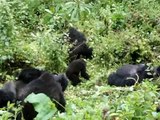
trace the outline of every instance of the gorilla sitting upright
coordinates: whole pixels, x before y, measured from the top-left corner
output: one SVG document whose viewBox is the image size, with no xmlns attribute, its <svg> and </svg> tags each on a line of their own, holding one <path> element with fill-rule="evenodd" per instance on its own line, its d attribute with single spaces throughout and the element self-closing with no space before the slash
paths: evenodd
<svg viewBox="0 0 160 120">
<path fill-rule="evenodd" d="M 60 112 L 64 112 L 65 110 L 65 106 L 66 102 L 64 97 L 61 85 L 55 80 L 54 79 L 53 75 L 49 73 L 45 72 L 40 76 L 40 77 L 30 82 L 19 92 L 18 99 L 22 101 L 30 94 L 32 93 L 32 92 L 36 94 L 39 93 L 43 93 L 47 95 L 51 100 L 55 100 L 52 102 L 54 102 L 57 108 Z M 24 104 L 23 111 L 23 115 L 25 119 L 26 120 L 33 120 L 34 118 L 37 114 L 38 113 L 34 111 L 32 104 L 28 103 L 24 103 L 23 106 Z"/>
<path fill-rule="evenodd" d="M 112 73 L 112 74 L 109 75 L 108 80 L 108 84 L 111 85 L 120 86 L 122 87 L 127 86 L 131 86 L 135 84 L 135 83 L 139 83 L 142 82 L 143 79 L 149 78 L 153 78 L 155 75 L 151 72 L 155 72 L 157 76 L 160 72 L 159 71 L 159 67 L 157 68 L 153 71 L 149 70 L 148 72 L 148 66 L 144 64 L 133 65 L 129 64 L 130 65 L 125 65 L 118 69 L 117 70 L 117 71 Z"/>
<path fill-rule="evenodd" d="M 89 47 L 86 43 L 87 40 L 86 39 L 85 35 L 74 28 L 71 27 L 69 30 L 69 42 L 74 44 L 73 45 L 70 49 L 69 52 L 69 60 L 70 62 L 76 59 L 78 59 L 82 57 L 82 58 L 91 59 L 92 59 L 92 53 L 93 55 L 92 51 L 93 53 L 93 48 Z"/>
<path fill-rule="evenodd" d="M 78 85 L 81 81 L 79 78 L 79 74 L 81 74 L 81 76 L 87 80 L 89 80 L 89 76 L 86 71 L 86 64 L 84 60 L 82 59 L 78 59 L 73 61 L 68 65 L 68 67 L 66 71 L 66 75 L 71 82 L 72 85 L 74 86 Z"/>
<path fill-rule="evenodd" d="M 68 35 L 69 33 L 69 42 L 72 43 L 76 44 L 76 45 L 80 43 L 85 42 L 87 41 L 85 35 L 84 34 L 80 32 L 76 29 L 72 27 L 70 27 L 69 30 Z"/>
</svg>

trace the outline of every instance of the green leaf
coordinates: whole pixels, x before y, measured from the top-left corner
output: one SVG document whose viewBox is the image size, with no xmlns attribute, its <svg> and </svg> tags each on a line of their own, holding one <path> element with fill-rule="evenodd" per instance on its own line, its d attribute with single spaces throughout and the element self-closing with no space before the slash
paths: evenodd
<svg viewBox="0 0 160 120">
<path fill-rule="evenodd" d="M 42 93 L 36 94 L 33 93 L 28 96 L 27 97 L 25 100 L 25 102 L 27 102 L 32 103 L 35 109 L 38 113 L 38 115 L 36 117 L 37 120 L 47 120 L 53 117 L 54 113 L 58 110 L 55 108 L 55 106 L 52 102 L 49 97 Z"/>
</svg>

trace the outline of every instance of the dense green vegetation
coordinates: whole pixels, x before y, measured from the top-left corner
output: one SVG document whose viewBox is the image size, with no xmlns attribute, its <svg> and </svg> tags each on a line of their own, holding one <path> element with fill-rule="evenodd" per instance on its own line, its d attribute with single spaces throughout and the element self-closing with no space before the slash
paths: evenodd
<svg viewBox="0 0 160 120">
<path fill-rule="evenodd" d="M 65 72 L 68 62 L 67 58 L 69 45 L 63 36 L 68 30 L 70 26 L 76 27 L 85 34 L 88 40 L 88 44 L 94 48 L 94 56 L 92 60 L 87 60 L 87 69 L 91 77 L 89 81 L 83 83 L 76 87 L 70 85 L 65 92 L 65 96 L 67 101 L 66 113 L 55 113 L 51 119 L 62 120 L 100 120 L 104 119 L 111 120 L 151 120 L 160 119 L 160 115 L 155 112 L 156 107 L 158 104 L 160 95 L 158 91 L 160 78 L 154 81 L 146 81 L 136 86 L 123 88 L 117 87 L 111 87 L 106 83 L 108 75 L 117 68 L 123 64 L 128 63 L 149 63 L 153 65 L 160 65 L 160 4 L 159 0 L 79 0 L 4 0 L 0 0 L 0 63 L 0 77 L 5 81 L 10 80 L 14 80 L 17 73 L 22 67 L 31 66 L 57 73 Z M 1 109 L 0 114 L 3 114 L 2 119 L 7 120 L 9 116 L 14 116 L 6 112 L 4 114 Z M 133 56 L 137 56 L 136 60 Z M 14 111 L 18 111 L 16 107 Z"/>
</svg>

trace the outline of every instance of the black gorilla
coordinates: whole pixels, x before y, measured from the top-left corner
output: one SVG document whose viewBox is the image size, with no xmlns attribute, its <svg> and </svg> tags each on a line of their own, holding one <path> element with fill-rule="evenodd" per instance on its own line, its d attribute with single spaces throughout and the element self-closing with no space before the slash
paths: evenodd
<svg viewBox="0 0 160 120">
<path fill-rule="evenodd" d="M 125 86 L 131 86 L 138 82 L 139 84 L 143 79 L 148 78 L 153 78 L 154 76 L 151 70 L 148 70 L 148 66 L 144 64 L 133 65 L 129 64 L 130 65 L 125 65 L 120 68 L 115 72 L 113 72 L 113 73 L 109 75 L 108 79 L 108 83 L 109 85 L 122 86 L 122 87 Z M 156 73 L 157 76 L 158 72 L 155 71 L 159 70 L 159 68 L 157 68 L 154 70 Z"/>
<path fill-rule="evenodd" d="M 19 87 L 23 85 L 21 85 L 19 84 L 28 83 L 36 79 L 41 76 L 44 72 L 44 71 L 34 68 L 25 68 L 27 69 L 23 69 L 20 73 L 18 77 L 18 80 L 16 81 L 21 81 L 23 82 L 19 82 L 17 83 Z M 65 90 L 68 84 L 68 81 L 65 75 L 63 74 L 61 74 L 55 75 L 53 73 L 54 79 L 55 80 L 61 84 L 63 92 Z"/>
<path fill-rule="evenodd" d="M 86 42 L 86 38 L 84 34 L 80 32 L 76 29 L 72 27 L 70 27 L 69 30 L 68 35 L 69 33 L 69 42 L 72 43 L 76 44 L 76 45 L 83 42 Z"/>
<path fill-rule="evenodd" d="M 60 112 L 64 112 L 65 111 L 65 107 L 66 101 L 65 101 L 61 85 L 54 79 L 53 75 L 46 72 L 44 72 L 40 77 L 30 82 L 25 86 L 24 87 L 20 92 L 19 94 L 19 98 L 18 99 L 22 101 L 30 94 L 32 93 L 32 92 L 36 94 L 39 93 L 43 93 L 47 95 L 52 101 L 53 99 L 56 101 L 54 101 L 57 108 Z M 37 114 L 37 113 L 33 108 L 32 104 L 28 103 L 24 103 L 23 113 L 25 120 L 33 120 L 33 119 Z"/>
<path fill-rule="evenodd" d="M 64 107 L 61 107 L 66 105 L 65 104 L 65 100 L 63 94 L 63 92 L 66 88 L 68 84 L 68 81 L 65 75 L 66 74 L 61 74 L 55 75 L 47 73 L 43 71 L 38 70 L 34 68 L 32 68 L 23 70 L 22 71 L 19 76 L 22 76 L 18 80 L 6 83 L 2 89 L 0 89 L 0 107 L 4 107 L 6 106 L 8 101 L 12 102 L 19 101 L 23 101 L 31 92 L 38 93 L 43 93 L 47 95 L 52 99 L 54 98 L 58 102 L 63 105 L 62 106 L 58 104 L 56 103 L 55 103 L 58 110 L 59 110 L 62 112 L 64 111 Z M 33 105 L 29 103 L 24 103 L 23 105 L 24 107 L 23 111 L 25 119 L 28 120 L 32 120 L 37 114 L 37 113 L 34 109 Z M 21 116 L 19 113 L 17 120 L 21 120 Z M 39 76 L 40 72 L 42 74 Z M 29 77 L 29 82 L 28 80 Z"/>
<path fill-rule="evenodd" d="M 74 28 L 72 26 L 69 30 L 69 42 L 74 44 L 73 45 L 70 49 L 69 52 L 69 60 L 70 62 L 76 59 L 79 59 L 80 57 L 88 59 L 92 59 L 92 56 L 93 48 L 89 47 L 86 43 L 87 40 L 86 39 L 85 35 Z"/>
<path fill-rule="evenodd" d="M 76 59 L 78 59 L 82 57 L 82 58 L 91 59 L 92 59 L 92 56 L 93 48 L 86 46 L 88 45 L 84 42 L 82 43 L 72 47 L 69 51 L 69 60 L 70 62 Z"/>
<path fill-rule="evenodd" d="M 79 75 L 80 73 L 82 77 L 88 80 L 89 80 L 89 76 L 86 71 L 86 64 L 84 60 L 82 59 L 78 59 L 73 61 L 68 65 L 68 67 L 66 71 L 66 75 L 71 82 L 72 85 L 75 86 L 81 82 L 80 78 L 79 80 Z"/>
</svg>

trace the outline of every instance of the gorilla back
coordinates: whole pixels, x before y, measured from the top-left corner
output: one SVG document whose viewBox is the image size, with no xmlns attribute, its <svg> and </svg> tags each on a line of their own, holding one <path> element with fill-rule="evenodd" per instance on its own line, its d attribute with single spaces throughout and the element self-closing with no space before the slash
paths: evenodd
<svg viewBox="0 0 160 120">
<path fill-rule="evenodd" d="M 61 85 L 56 81 L 54 79 L 53 75 L 46 72 L 45 72 L 37 79 L 32 81 L 25 86 L 21 91 L 19 96 L 21 97 L 19 99 L 23 101 L 27 96 L 33 92 L 34 93 L 43 93 L 47 95 L 52 101 L 53 99 L 57 108 L 60 112 L 64 112 L 65 111 L 65 107 L 66 101 L 65 101 Z M 23 111 L 24 117 L 27 120 L 32 120 L 36 115 L 37 114 L 33 109 L 32 105 L 28 103 L 24 103 L 23 105 L 24 105 Z"/>
<path fill-rule="evenodd" d="M 66 74 L 68 78 L 71 82 L 72 85 L 74 86 L 78 85 L 81 81 L 79 78 L 79 74 L 81 74 L 81 76 L 87 80 L 89 80 L 89 76 L 87 72 L 86 71 L 86 64 L 84 60 L 82 59 L 78 59 L 73 61 L 68 65 L 67 71 L 66 69 Z"/>
<path fill-rule="evenodd" d="M 148 75 L 147 72 L 149 71 L 146 71 L 148 67 L 148 66 L 144 64 L 132 65 L 128 64 L 130 65 L 125 65 L 118 69 L 117 70 L 117 71 L 112 73 L 112 74 L 109 75 L 108 79 L 108 83 L 109 85 L 122 86 L 122 87 L 125 86 L 131 86 L 138 82 L 138 83 L 142 81 L 142 80 L 146 78 L 150 78 L 154 76 L 150 75 Z"/>
</svg>

